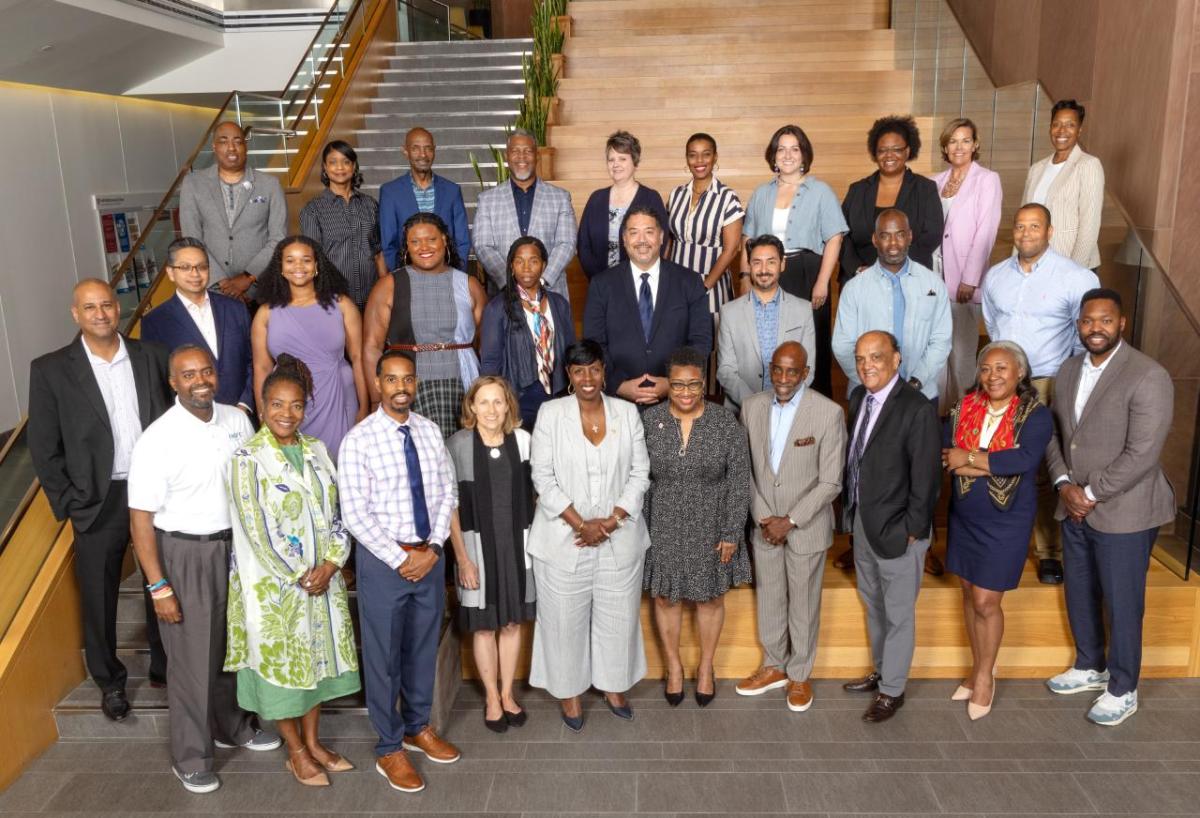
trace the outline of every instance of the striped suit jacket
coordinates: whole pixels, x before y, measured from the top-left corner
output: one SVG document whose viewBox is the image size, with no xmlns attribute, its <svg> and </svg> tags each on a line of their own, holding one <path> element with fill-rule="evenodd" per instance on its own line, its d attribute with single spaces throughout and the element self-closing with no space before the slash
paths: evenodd
<svg viewBox="0 0 1200 818">
<path fill-rule="evenodd" d="M 772 391 L 759 392 L 747 398 L 742 407 L 741 420 L 748 430 L 753 478 L 751 510 L 755 523 L 769 516 L 789 516 L 798 526 L 788 535 L 788 546 L 800 554 L 818 553 L 830 548 L 833 538 L 834 518 L 832 502 L 841 492 L 846 446 L 846 425 L 842 408 L 813 389 L 805 388 L 793 420 L 778 472 L 772 469 L 770 455 L 770 425 L 771 403 L 775 398 Z"/>
<path fill-rule="evenodd" d="M 576 224 L 570 193 L 539 178 L 536 184 L 528 234 L 538 238 L 545 244 L 549 257 L 543 275 L 543 282 L 548 289 L 569 299 L 568 284 L 565 269 L 576 253 Z M 481 192 L 478 197 L 472 233 L 475 254 L 484 267 L 489 278 L 499 290 L 507 283 L 507 258 L 512 243 L 522 236 L 510 181 Z"/>
<path fill-rule="evenodd" d="M 1053 229 L 1050 245 L 1053 249 L 1085 268 L 1096 269 L 1100 263 L 1098 241 L 1104 198 L 1104 171 L 1099 159 L 1085 152 L 1076 144 L 1047 192 L 1045 205 L 1050 210 Z M 1052 154 L 1033 164 L 1028 171 L 1021 202 L 1029 202 L 1052 158 Z"/>
</svg>

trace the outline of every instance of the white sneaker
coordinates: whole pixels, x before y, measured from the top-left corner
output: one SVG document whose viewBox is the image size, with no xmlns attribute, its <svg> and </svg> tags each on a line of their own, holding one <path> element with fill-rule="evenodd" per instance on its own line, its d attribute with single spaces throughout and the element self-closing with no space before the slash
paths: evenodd
<svg viewBox="0 0 1200 818">
<path fill-rule="evenodd" d="M 1109 671 L 1082 670 L 1071 668 L 1047 680 L 1046 684 L 1050 691 L 1059 694 L 1073 694 L 1086 691 L 1102 691 L 1106 689 L 1109 679 Z"/>
<path fill-rule="evenodd" d="M 1111 695 L 1107 691 L 1098 697 L 1087 714 L 1087 718 L 1094 723 L 1104 726 L 1115 726 L 1120 724 L 1135 713 L 1138 707 L 1136 690 L 1119 697 Z"/>
</svg>

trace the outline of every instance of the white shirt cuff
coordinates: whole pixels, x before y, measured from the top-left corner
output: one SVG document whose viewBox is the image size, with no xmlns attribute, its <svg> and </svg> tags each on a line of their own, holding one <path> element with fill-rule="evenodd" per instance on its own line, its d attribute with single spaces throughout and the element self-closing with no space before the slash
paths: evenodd
<svg viewBox="0 0 1200 818">
<path fill-rule="evenodd" d="M 1084 493 L 1088 500 L 1094 503 L 1097 502 L 1096 498 L 1093 493 L 1089 486 L 1084 486 Z"/>
</svg>

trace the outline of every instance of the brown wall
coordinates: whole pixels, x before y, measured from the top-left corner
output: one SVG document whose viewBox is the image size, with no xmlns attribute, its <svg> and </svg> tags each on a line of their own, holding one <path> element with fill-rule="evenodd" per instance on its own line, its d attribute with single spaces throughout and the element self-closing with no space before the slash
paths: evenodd
<svg viewBox="0 0 1200 818">
<path fill-rule="evenodd" d="M 491 5 L 492 11 L 493 37 L 498 39 L 505 38 L 522 38 L 531 36 L 531 19 L 533 0 L 493 0 Z"/>
</svg>

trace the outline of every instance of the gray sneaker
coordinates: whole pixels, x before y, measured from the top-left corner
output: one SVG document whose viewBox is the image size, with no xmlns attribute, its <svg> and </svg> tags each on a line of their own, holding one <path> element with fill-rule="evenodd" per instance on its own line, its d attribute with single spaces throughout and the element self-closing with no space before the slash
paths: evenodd
<svg viewBox="0 0 1200 818">
<path fill-rule="evenodd" d="M 214 740 L 215 747 L 229 749 L 239 746 L 244 749 L 259 752 L 271 751 L 279 748 L 282 744 L 281 738 L 275 733 L 259 729 L 256 729 L 251 739 L 240 745 L 226 743 L 218 740 Z"/>
<path fill-rule="evenodd" d="M 203 771 L 188 773 L 183 773 L 176 767 L 172 766 L 172 771 L 187 791 L 196 794 L 205 794 L 217 790 L 220 786 L 220 781 L 216 774 L 210 771 Z"/>
</svg>

